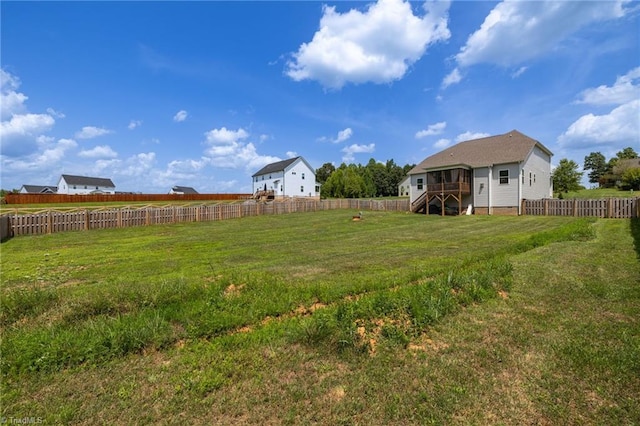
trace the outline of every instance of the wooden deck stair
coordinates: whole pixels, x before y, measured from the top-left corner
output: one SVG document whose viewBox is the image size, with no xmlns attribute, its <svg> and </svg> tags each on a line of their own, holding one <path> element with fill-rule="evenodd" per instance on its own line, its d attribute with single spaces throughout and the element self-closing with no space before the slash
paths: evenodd
<svg viewBox="0 0 640 426">
<path fill-rule="evenodd" d="M 421 212 L 422 211 L 426 212 L 427 206 L 427 193 L 426 191 L 418 197 L 412 204 L 411 202 L 411 211 L 415 213 Z"/>
</svg>

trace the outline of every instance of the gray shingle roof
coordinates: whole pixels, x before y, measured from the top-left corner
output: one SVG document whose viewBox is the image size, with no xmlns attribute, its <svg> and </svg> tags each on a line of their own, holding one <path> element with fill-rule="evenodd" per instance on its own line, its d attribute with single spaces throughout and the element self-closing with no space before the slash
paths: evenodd
<svg viewBox="0 0 640 426">
<path fill-rule="evenodd" d="M 290 165 L 301 157 L 296 157 L 289 159 L 280 161 L 269 164 L 265 166 L 256 173 L 251 176 L 253 177 L 263 175 L 265 174 L 278 172 L 283 171 Z"/>
<path fill-rule="evenodd" d="M 57 191 L 57 187 L 55 186 L 39 185 L 26 185 L 26 184 L 22 186 L 27 192 L 28 193 L 56 193 Z"/>
<path fill-rule="evenodd" d="M 99 187 L 109 187 L 116 188 L 111 179 L 106 178 L 90 177 L 70 175 L 63 174 L 62 176 L 67 184 L 74 185 L 101 186 Z"/>
<path fill-rule="evenodd" d="M 184 194 L 198 194 L 198 193 L 195 189 L 191 187 L 181 186 L 175 186 L 171 189 L 175 192 L 180 192 Z"/>
<path fill-rule="evenodd" d="M 496 164 L 516 163 L 524 161 L 536 145 L 552 156 L 552 152 L 539 142 L 515 130 L 504 134 L 461 142 L 455 145 L 428 157 L 412 169 L 409 174 L 423 173 L 425 169 L 434 169 L 461 166 L 466 166 L 472 168 L 484 167 Z"/>
</svg>

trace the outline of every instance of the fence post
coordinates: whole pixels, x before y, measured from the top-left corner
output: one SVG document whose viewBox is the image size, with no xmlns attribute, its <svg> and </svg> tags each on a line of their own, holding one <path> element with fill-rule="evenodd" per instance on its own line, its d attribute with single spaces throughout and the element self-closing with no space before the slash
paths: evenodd
<svg viewBox="0 0 640 426">
<path fill-rule="evenodd" d="M 572 212 L 574 217 L 578 216 L 577 215 L 577 200 L 575 197 L 573 200 L 573 204 L 572 208 L 573 212 Z"/>
<path fill-rule="evenodd" d="M 606 218 L 611 218 L 613 215 L 613 207 L 612 198 L 607 198 L 606 201 Z"/>
<path fill-rule="evenodd" d="M 47 226 L 47 233 L 49 234 L 53 233 L 53 222 L 52 211 L 50 210 L 48 211 Z"/>
<path fill-rule="evenodd" d="M 85 209 L 84 214 L 85 212 L 85 230 L 89 230 L 90 229 L 89 216 L 89 211 Z"/>
</svg>

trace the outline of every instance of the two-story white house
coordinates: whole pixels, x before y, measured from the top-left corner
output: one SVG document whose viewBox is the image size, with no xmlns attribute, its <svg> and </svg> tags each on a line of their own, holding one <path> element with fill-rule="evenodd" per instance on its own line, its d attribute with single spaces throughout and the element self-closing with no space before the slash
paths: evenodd
<svg viewBox="0 0 640 426">
<path fill-rule="evenodd" d="M 90 194 L 115 194 L 115 186 L 111 179 L 106 178 L 78 176 L 62 174 L 57 186 L 58 190 L 57 191 L 58 194 L 83 195 Z"/>
<path fill-rule="evenodd" d="M 272 163 L 267 165 L 252 175 L 253 187 L 253 193 L 256 194 L 261 191 L 272 193 L 274 198 L 295 197 L 319 198 L 320 193 L 319 186 L 316 182 L 315 171 L 307 161 L 301 156 Z"/>
<path fill-rule="evenodd" d="M 409 172 L 411 210 L 415 212 L 446 214 L 458 214 L 471 208 L 476 214 L 521 214 L 522 200 L 549 198 L 553 196 L 551 162 L 552 152 L 538 141 L 514 130 L 507 133 L 458 143 L 425 159 Z"/>
</svg>

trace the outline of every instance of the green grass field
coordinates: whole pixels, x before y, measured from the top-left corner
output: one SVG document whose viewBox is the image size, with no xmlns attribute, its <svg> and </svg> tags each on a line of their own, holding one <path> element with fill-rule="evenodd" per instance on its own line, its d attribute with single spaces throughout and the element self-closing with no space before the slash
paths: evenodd
<svg viewBox="0 0 640 426">
<path fill-rule="evenodd" d="M 2 418 L 37 418 L 48 424 L 174 423 L 231 424 L 638 424 L 640 420 L 640 223 L 622 220 L 590 220 L 559 217 L 442 217 L 365 211 L 363 221 L 352 222 L 350 211 L 338 210 L 211 222 L 80 232 L 15 238 L 1 245 Z"/>
<path fill-rule="evenodd" d="M 596 188 L 592 189 L 585 189 L 562 194 L 563 198 L 568 199 L 576 198 L 583 199 L 591 199 L 614 198 L 623 198 L 636 197 L 640 196 L 639 191 L 625 190 L 620 190 L 616 188 Z M 559 194 L 555 193 L 554 196 L 557 198 Z"/>
</svg>

